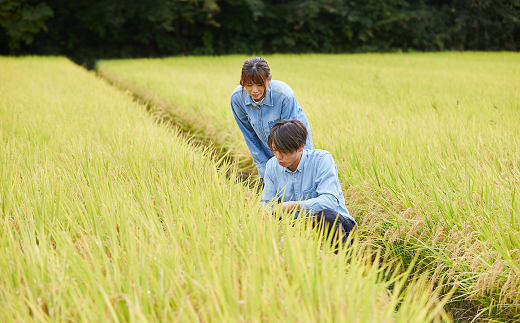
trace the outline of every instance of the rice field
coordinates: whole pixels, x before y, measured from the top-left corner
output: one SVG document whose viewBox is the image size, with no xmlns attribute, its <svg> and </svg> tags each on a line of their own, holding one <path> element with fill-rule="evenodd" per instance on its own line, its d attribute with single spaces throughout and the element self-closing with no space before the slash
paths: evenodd
<svg viewBox="0 0 520 323">
<path fill-rule="evenodd" d="M 235 168 L 214 158 L 207 148 L 195 146 L 171 127 L 151 115 L 129 95 L 116 90 L 105 81 L 64 58 L 46 57 L 0 58 L 0 181 L 0 310 L 2 322 L 337 322 L 450 322 L 452 317 L 442 308 L 449 297 L 433 287 L 427 276 L 413 273 L 413 264 L 402 263 L 383 250 L 356 243 L 354 248 L 334 254 L 320 235 L 300 221 L 268 216 L 259 207 L 259 194 L 237 179 Z"/>
<path fill-rule="evenodd" d="M 405 263 L 419 253 L 419 272 L 428 272 L 432 281 L 458 287 L 457 298 L 466 306 L 478 305 L 473 317 L 516 321 L 520 319 L 520 73 L 520 55 L 516 53 L 452 53 L 328 55 L 264 55 L 274 77 L 291 85 L 310 122 L 315 148 L 330 150 L 336 161 L 348 206 L 361 224 L 362 243 L 382 246 Z M 184 119 L 196 135 L 212 139 L 217 146 L 233 155 L 243 168 L 251 164 L 244 141 L 233 118 L 229 104 L 230 94 L 239 82 L 241 66 L 248 56 L 194 57 L 100 61 L 98 67 L 99 74 L 154 105 L 163 113 Z"/>
</svg>

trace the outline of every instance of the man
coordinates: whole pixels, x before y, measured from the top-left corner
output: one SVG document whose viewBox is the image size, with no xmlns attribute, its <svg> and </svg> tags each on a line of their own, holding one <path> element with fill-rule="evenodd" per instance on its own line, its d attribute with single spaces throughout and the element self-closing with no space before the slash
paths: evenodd
<svg viewBox="0 0 520 323">
<path fill-rule="evenodd" d="M 355 219 L 351 216 L 346 208 L 337 173 L 337 169 L 331 154 L 324 150 L 304 150 L 307 136 L 307 131 L 305 125 L 297 119 L 290 119 L 276 122 L 268 136 L 268 143 L 275 155 L 267 162 L 264 180 L 264 189 L 262 197 L 262 204 L 267 204 L 272 201 L 282 203 L 281 208 L 283 212 L 298 211 L 296 217 L 302 214 L 307 214 L 316 223 L 321 225 L 325 230 L 327 235 L 338 234 L 342 242 L 346 242 L 349 234 L 356 226 Z"/>
</svg>

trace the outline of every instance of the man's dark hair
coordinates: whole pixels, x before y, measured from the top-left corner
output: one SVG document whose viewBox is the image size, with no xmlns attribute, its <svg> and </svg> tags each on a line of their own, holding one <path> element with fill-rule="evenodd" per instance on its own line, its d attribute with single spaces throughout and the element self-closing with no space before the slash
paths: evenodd
<svg viewBox="0 0 520 323">
<path fill-rule="evenodd" d="M 275 123 L 269 135 L 268 139 L 268 143 L 271 148 L 284 153 L 291 153 L 297 151 L 300 147 L 306 143 L 307 135 L 307 130 L 304 124 L 300 120 L 296 119 L 285 119 Z"/>
</svg>

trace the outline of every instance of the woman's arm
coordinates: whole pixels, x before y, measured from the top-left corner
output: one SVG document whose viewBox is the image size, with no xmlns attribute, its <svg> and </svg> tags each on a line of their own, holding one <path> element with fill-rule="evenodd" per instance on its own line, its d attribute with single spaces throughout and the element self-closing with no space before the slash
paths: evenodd
<svg viewBox="0 0 520 323">
<path fill-rule="evenodd" d="M 264 150 L 264 145 L 258 137 L 248 119 L 244 110 L 239 102 L 236 102 L 236 100 L 232 95 L 231 101 L 231 105 L 234 117 L 236 121 L 238 126 L 241 131 L 257 168 L 260 178 L 263 178 L 265 173 L 265 166 L 270 157 Z"/>
<path fill-rule="evenodd" d="M 305 126 L 307 130 L 307 138 L 305 146 L 305 149 L 313 149 L 312 136 L 310 126 L 306 116 L 303 110 L 297 101 L 295 97 L 294 92 L 291 91 L 287 96 L 282 102 L 282 106 L 281 115 L 282 119 L 297 119 L 301 121 Z"/>
</svg>

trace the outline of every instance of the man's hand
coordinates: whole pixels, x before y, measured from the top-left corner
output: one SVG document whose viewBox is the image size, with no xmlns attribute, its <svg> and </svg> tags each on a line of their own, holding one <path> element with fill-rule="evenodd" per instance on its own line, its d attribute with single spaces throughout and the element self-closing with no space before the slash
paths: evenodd
<svg viewBox="0 0 520 323">
<path fill-rule="evenodd" d="M 281 213 L 289 213 L 294 210 L 298 211 L 301 210 L 300 206 L 298 201 L 290 201 L 286 202 L 281 203 Z M 278 208 L 277 208 L 275 204 L 272 208 L 263 207 L 263 213 L 265 214 L 272 215 L 276 213 Z"/>
<path fill-rule="evenodd" d="M 300 210 L 300 205 L 298 201 L 289 201 L 287 202 L 283 202 L 281 208 L 282 208 L 282 212 L 287 213 L 292 212 L 290 211 L 296 210 L 296 211 Z"/>
</svg>

